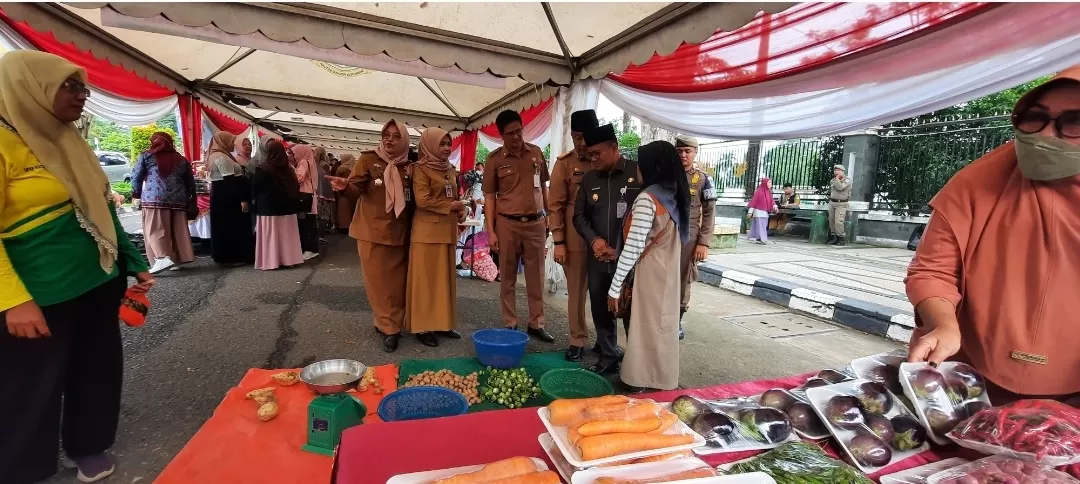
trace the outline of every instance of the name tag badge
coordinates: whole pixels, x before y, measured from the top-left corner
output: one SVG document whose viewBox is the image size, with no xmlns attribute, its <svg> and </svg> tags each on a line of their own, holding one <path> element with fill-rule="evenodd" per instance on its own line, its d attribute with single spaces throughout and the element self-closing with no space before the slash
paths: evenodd
<svg viewBox="0 0 1080 484">
<path fill-rule="evenodd" d="M 534 188 L 540 188 L 541 186 L 541 178 L 539 174 L 534 174 L 533 180 L 534 184 Z"/>
<path fill-rule="evenodd" d="M 412 201 L 412 197 L 411 188 L 404 188 L 403 193 L 404 191 L 404 198 L 406 202 Z"/>
<path fill-rule="evenodd" d="M 446 197 L 449 198 L 453 198 L 453 192 L 452 187 L 449 183 L 445 185 L 445 189 Z"/>
<path fill-rule="evenodd" d="M 627 203 L 624 201 L 619 201 L 617 204 L 617 219 L 621 219 L 625 216 L 627 209 Z"/>
<path fill-rule="evenodd" d="M 1034 354 L 1013 350 L 1011 353 L 1011 358 L 1022 362 L 1043 365 L 1048 365 L 1048 359 L 1046 356 Z"/>
</svg>

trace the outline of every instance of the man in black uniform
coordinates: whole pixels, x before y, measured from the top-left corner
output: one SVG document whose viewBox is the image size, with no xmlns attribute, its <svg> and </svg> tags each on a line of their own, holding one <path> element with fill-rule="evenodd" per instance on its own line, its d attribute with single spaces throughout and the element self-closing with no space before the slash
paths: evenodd
<svg viewBox="0 0 1080 484">
<path fill-rule="evenodd" d="M 574 226 L 583 239 L 588 253 L 587 272 L 589 299 L 600 355 L 598 362 L 587 369 L 601 374 L 618 372 L 621 353 L 617 344 L 617 331 L 614 314 L 607 309 L 607 294 L 617 267 L 617 257 L 623 241 L 623 223 L 635 198 L 641 190 L 641 178 L 637 163 L 621 157 L 614 128 L 609 124 L 583 133 L 591 168 L 582 179 L 575 203 L 573 222 Z M 624 327 L 629 323 L 624 320 Z"/>
</svg>

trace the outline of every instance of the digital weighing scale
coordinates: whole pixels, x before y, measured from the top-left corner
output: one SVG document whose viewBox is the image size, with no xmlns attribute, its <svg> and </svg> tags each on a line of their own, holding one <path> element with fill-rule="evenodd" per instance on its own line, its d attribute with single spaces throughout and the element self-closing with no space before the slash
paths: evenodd
<svg viewBox="0 0 1080 484">
<path fill-rule="evenodd" d="M 333 394 L 316 396 L 309 405 L 308 412 L 308 440 L 301 450 L 327 456 L 333 456 L 340 442 L 342 432 L 346 429 L 363 423 L 363 419 L 367 412 L 366 406 L 358 399 L 346 393 Z"/>
</svg>

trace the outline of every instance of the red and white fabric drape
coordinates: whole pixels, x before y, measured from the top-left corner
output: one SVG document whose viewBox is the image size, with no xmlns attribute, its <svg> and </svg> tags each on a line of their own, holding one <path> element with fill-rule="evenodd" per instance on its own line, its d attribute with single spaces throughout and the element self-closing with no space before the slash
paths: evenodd
<svg viewBox="0 0 1080 484">
<path fill-rule="evenodd" d="M 887 4 L 873 3 L 801 4 L 777 15 L 763 15 L 746 27 L 730 33 L 719 33 L 698 46 L 683 46 L 668 56 L 656 56 L 647 63 L 601 80 L 585 80 L 572 88 L 586 91 L 594 88 L 620 109 L 674 132 L 714 138 L 747 139 L 785 139 L 837 134 L 877 126 L 951 106 L 1006 89 L 1080 63 L 1080 3 L 1005 3 L 1001 4 L 908 2 Z M 595 100 L 574 109 L 596 107 Z"/>
<path fill-rule="evenodd" d="M 554 112 L 554 98 L 550 98 L 530 108 L 520 112 L 523 126 L 523 137 L 526 142 L 542 147 L 548 144 Z M 479 133 L 479 141 L 490 151 L 502 146 L 502 141 L 499 131 L 494 123 L 480 128 Z"/>
<path fill-rule="evenodd" d="M 97 59 L 91 52 L 78 50 L 73 44 L 60 42 L 50 33 L 36 31 L 26 23 L 13 21 L 0 8 L 0 44 L 9 50 L 40 50 L 60 56 L 87 70 L 91 95 L 87 100 L 86 109 L 95 115 L 122 125 L 135 126 L 151 124 L 177 109 L 177 96 L 173 91 L 115 65 L 104 59 Z"/>
</svg>

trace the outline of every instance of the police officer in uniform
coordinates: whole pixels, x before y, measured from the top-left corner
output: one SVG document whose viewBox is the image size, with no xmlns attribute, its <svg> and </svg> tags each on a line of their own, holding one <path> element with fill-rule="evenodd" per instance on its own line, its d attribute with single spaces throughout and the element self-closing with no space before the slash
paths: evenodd
<svg viewBox="0 0 1080 484">
<path fill-rule="evenodd" d="M 505 144 L 489 154 L 482 184 L 485 200 L 485 224 L 489 234 L 489 248 L 500 255 L 499 268 L 501 280 L 501 312 L 505 327 L 518 330 L 515 292 L 519 257 L 523 259 L 529 312 L 528 334 L 539 340 L 550 343 L 555 340 L 544 328 L 543 286 L 544 282 L 544 255 L 547 231 L 545 212 L 549 175 L 546 161 L 540 148 L 524 141 L 522 121 L 518 113 L 508 110 L 497 115 L 495 123 Z"/>
<path fill-rule="evenodd" d="M 553 238 L 555 262 L 562 265 L 566 277 L 568 293 L 568 314 L 570 333 L 570 345 L 565 354 L 567 361 L 579 361 L 589 337 L 585 321 L 585 298 L 587 287 L 587 249 L 583 240 L 573 225 L 574 206 L 581 180 L 590 167 L 584 140 L 584 133 L 598 127 L 598 120 L 594 110 L 575 111 L 571 116 L 570 129 L 575 149 L 558 156 L 552 171 L 548 203 L 549 223 Z"/>
<path fill-rule="evenodd" d="M 680 262 L 682 277 L 679 338 L 683 340 L 682 317 L 687 310 L 691 295 L 691 287 L 698 277 L 697 263 L 706 260 L 714 229 L 716 193 L 712 180 L 707 174 L 696 167 L 695 159 L 698 151 L 698 142 L 696 138 L 688 136 L 677 136 L 675 144 L 688 179 L 691 199 L 690 214 L 690 241 L 683 245 Z"/>
<path fill-rule="evenodd" d="M 617 331 L 614 313 L 608 310 L 607 293 L 617 268 L 617 257 L 622 245 L 624 219 L 629 216 L 629 209 L 641 189 L 641 178 L 637 163 L 621 157 L 614 128 L 609 124 L 586 132 L 584 138 L 592 169 L 582 177 L 575 204 L 573 220 L 574 226 L 583 239 L 588 251 L 587 270 L 588 289 L 592 316 L 597 336 L 597 344 L 600 355 L 599 360 L 587 369 L 600 374 L 617 372 L 622 354 L 617 345 Z M 624 328 L 630 323 L 624 319 Z"/>
</svg>

